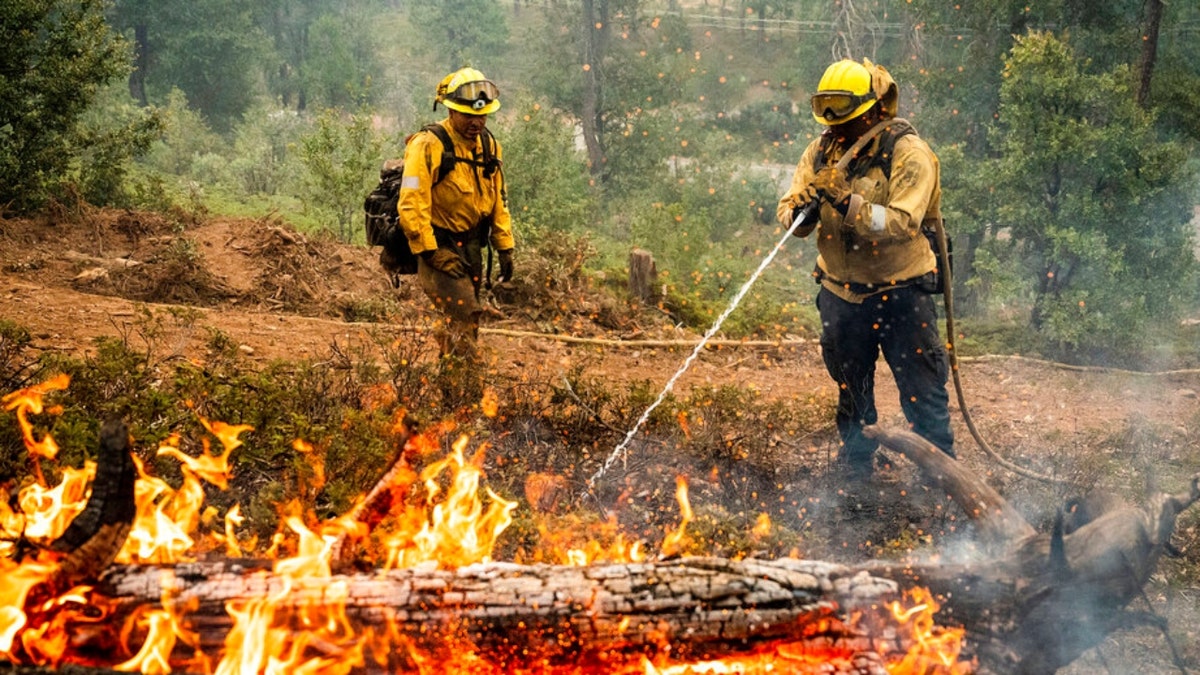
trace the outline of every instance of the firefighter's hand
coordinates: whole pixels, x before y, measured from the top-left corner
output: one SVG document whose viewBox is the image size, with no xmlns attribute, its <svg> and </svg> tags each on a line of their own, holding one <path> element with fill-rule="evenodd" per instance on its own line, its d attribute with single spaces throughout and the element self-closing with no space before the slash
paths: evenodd
<svg viewBox="0 0 1200 675">
<path fill-rule="evenodd" d="M 808 205 L 818 200 L 819 195 L 814 186 L 811 183 L 791 198 L 792 209 L 791 214 L 793 223 L 802 210 Z"/>
<path fill-rule="evenodd" d="M 829 203 L 844 216 L 847 210 L 851 193 L 851 189 L 845 173 L 832 166 L 826 166 L 819 171 L 814 178 L 812 186 L 820 197 Z"/>
<path fill-rule="evenodd" d="M 461 257 L 452 250 L 440 247 L 431 251 L 422 252 L 422 258 L 432 267 L 453 279 L 461 279 L 467 276 L 466 267 Z"/>
<path fill-rule="evenodd" d="M 512 281 L 514 272 L 513 259 L 513 249 L 498 250 L 499 261 L 500 277 L 500 282 L 507 282 Z"/>
</svg>

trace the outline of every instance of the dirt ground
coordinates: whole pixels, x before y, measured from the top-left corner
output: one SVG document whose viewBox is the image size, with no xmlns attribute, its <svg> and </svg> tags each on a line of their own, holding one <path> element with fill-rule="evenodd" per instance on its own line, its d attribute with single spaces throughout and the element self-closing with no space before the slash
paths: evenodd
<svg viewBox="0 0 1200 675">
<path fill-rule="evenodd" d="M 99 336 L 128 337 L 144 332 L 147 313 L 162 317 L 150 348 L 202 363 L 215 333 L 228 336 L 253 361 L 319 358 L 333 346 L 370 345 L 382 335 L 429 337 L 430 313 L 420 293 L 407 279 L 396 289 L 378 269 L 373 251 L 300 235 L 276 219 L 177 221 L 158 215 L 119 211 L 96 211 L 24 220 L 0 219 L 0 317 L 29 329 L 36 349 L 87 354 Z M 1099 445 L 1112 452 L 1111 438 L 1145 426 L 1170 439 L 1158 457 L 1129 459 L 1142 464 L 1161 462 L 1191 472 L 1200 471 L 1200 370 L 1151 373 L 1074 368 L 1029 358 L 979 356 L 962 360 L 960 372 L 969 409 L 980 432 L 1010 460 L 1070 470 Z M 698 336 L 680 331 L 661 313 L 618 306 L 582 288 L 559 288 L 559 296 L 540 296 L 543 307 L 493 303 L 482 338 L 500 370 L 538 370 L 546 381 L 580 368 L 590 377 L 615 384 L 645 381 L 661 388 L 681 366 Z M 750 348 L 726 344 L 702 353 L 676 386 L 677 393 L 697 385 L 738 384 L 778 400 L 836 396 L 811 336 L 792 336 L 779 346 Z M 1200 587 L 1196 570 L 1181 576 L 1191 582 L 1171 581 L 1181 569 L 1174 566 L 1153 580 L 1147 594 L 1155 610 L 1170 617 L 1177 645 L 1193 672 L 1200 672 Z M 1097 655 L 1093 650 L 1066 672 L 1179 672 L 1159 631 L 1143 628 L 1111 636 Z M 976 448 L 953 400 L 952 407 L 962 460 L 987 475 L 1014 502 L 1043 493 L 1001 469 Z M 882 424 L 903 424 L 887 368 L 881 365 L 878 390 Z M 828 458 L 828 447 L 808 449 Z M 1183 485 L 1172 483 L 1161 487 L 1177 492 Z"/>
</svg>

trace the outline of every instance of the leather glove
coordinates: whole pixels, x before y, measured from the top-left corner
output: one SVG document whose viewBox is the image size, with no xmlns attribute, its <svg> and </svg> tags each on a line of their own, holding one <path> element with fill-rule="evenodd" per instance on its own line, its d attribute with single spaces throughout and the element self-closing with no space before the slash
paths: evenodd
<svg viewBox="0 0 1200 675">
<path fill-rule="evenodd" d="M 792 198 L 793 206 L 791 214 L 793 223 L 804 208 L 809 204 L 818 200 L 819 196 L 814 186 L 810 184 Z"/>
<path fill-rule="evenodd" d="M 467 276 L 466 266 L 461 257 L 455 252 L 449 249 L 439 247 L 439 248 L 421 253 L 423 259 L 432 267 L 453 279 L 461 279 Z"/>
<path fill-rule="evenodd" d="M 826 166 L 817 172 L 813 180 L 812 186 L 820 196 L 824 200 L 831 204 L 838 212 L 845 216 L 847 212 L 851 190 L 844 171 L 839 171 L 835 166 Z"/>
<path fill-rule="evenodd" d="M 513 280 L 513 249 L 498 250 L 500 277 L 501 282 L 508 282 Z"/>
</svg>

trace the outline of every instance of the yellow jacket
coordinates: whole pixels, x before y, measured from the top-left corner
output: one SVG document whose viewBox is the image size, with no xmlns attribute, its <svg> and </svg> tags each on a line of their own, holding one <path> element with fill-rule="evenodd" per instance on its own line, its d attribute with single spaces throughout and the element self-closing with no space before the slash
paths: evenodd
<svg viewBox="0 0 1200 675">
<path fill-rule="evenodd" d="M 492 215 L 491 245 L 497 250 L 513 249 L 514 245 L 510 215 L 503 193 L 503 172 L 495 171 L 490 178 L 484 178 L 483 169 L 464 162 L 457 162 L 450 173 L 434 186 L 433 181 L 441 164 L 443 149 L 442 144 L 433 132 L 422 132 L 413 136 L 405 148 L 405 173 L 400 189 L 398 205 L 399 222 L 415 254 L 438 248 L 432 227 L 436 226 L 454 233 L 462 233 L 472 230 L 488 215 Z M 454 146 L 454 154 L 461 158 L 483 157 L 483 134 L 472 144 L 456 133 L 446 118 L 439 123 L 447 132 Z M 495 145 L 496 159 L 503 159 L 499 141 Z"/>
<path fill-rule="evenodd" d="M 853 292 L 845 284 L 867 285 L 875 292 L 921 276 L 937 268 L 936 258 L 921 231 L 922 224 L 940 221 L 940 171 L 938 159 L 926 143 L 915 134 L 908 134 L 896 139 L 891 166 L 891 177 L 887 178 L 882 167 L 873 164 L 863 175 L 847 176 L 854 196 L 845 218 L 827 202 L 822 204 L 817 225 L 818 266 L 824 273 L 823 285 L 843 299 L 858 303 L 873 293 Z M 792 209 L 815 175 L 814 161 L 821 143 L 820 137 L 809 144 L 796 167 L 790 188 L 777 205 L 777 219 L 790 228 Z M 826 161 L 831 164 L 838 160 L 851 143 L 835 143 L 827 151 Z M 869 143 L 862 155 L 875 156 L 882 137 L 878 137 Z M 800 236 L 807 236 L 812 230 L 796 232 Z"/>
</svg>

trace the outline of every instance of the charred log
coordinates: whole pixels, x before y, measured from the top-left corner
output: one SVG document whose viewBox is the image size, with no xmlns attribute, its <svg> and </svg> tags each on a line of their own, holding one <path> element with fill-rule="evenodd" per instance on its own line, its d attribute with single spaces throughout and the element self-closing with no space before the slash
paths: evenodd
<svg viewBox="0 0 1200 675">
<path fill-rule="evenodd" d="M 67 584 L 98 577 L 113 561 L 123 546 L 136 516 L 135 485 L 137 474 L 131 452 L 132 441 L 127 426 L 120 420 L 113 418 L 102 427 L 95 477 L 92 482 L 91 494 L 83 511 L 76 516 L 62 535 L 51 544 L 50 549 L 65 555 L 59 563 L 58 582 Z"/>
<path fill-rule="evenodd" d="M 852 614 L 885 611 L 885 603 L 898 597 L 898 584 L 853 568 L 829 563 L 786 559 L 773 561 L 688 558 L 671 561 L 587 566 L 480 564 L 454 570 L 412 569 L 360 573 L 292 583 L 282 605 L 295 608 L 327 602 L 330 583 L 345 584 L 347 613 L 363 625 L 392 627 L 421 646 L 434 650 L 453 640 L 464 640 L 509 666 L 592 659 L 601 664 L 619 654 L 655 656 L 669 651 L 673 657 L 704 658 L 743 652 L 768 641 L 790 639 L 824 651 L 856 655 L 895 651 L 902 645 L 891 624 L 877 634 L 848 620 Z M 159 567 L 116 566 L 107 573 L 97 590 L 116 600 L 122 614 L 159 602 L 165 589 L 176 602 L 189 605 L 189 618 L 202 628 L 203 645 L 218 648 L 232 623 L 225 610 L 226 602 L 280 596 L 286 581 L 238 560 Z"/>
<path fill-rule="evenodd" d="M 1105 510 L 1067 534 L 1062 527 L 1049 534 L 1038 534 L 986 484 L 917 435 L 907 431 L 886 431 L 873 427 L 865 432 L 913 461 L 930 480 L 943 487 L 985 534 L 993 535 L 993 544 L 1003 545 L 1007 536 L 1008 553 L 994 546 L 992 559 L 976 563 L 896 568 L 870 567 L 871 572 L 906 585 L 921 583 L 946 597 L 945 613 L 966 628 L 982 662 L 990 671 L 1006 673 L 1050 673 L 1069 663 L 1131 620 L 1124 608 L 1141 594 L 1161 555 L 1168 550 L 1178 514 L 1200 499 L 1200 473 L 1193 477 L 1188 490 L 1177 495 L 1157 494 L 1142 509 L 1107 502 Z"/>
</svg>

